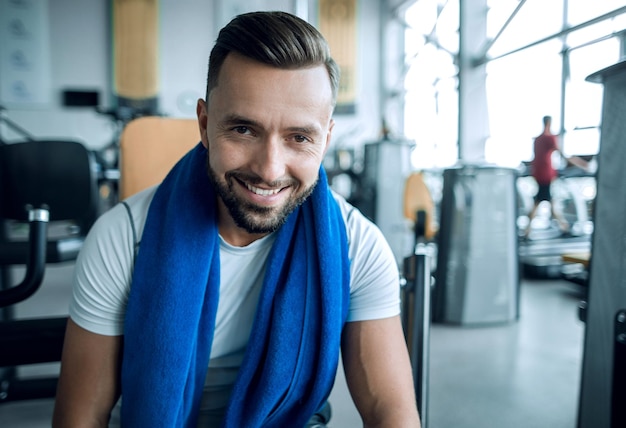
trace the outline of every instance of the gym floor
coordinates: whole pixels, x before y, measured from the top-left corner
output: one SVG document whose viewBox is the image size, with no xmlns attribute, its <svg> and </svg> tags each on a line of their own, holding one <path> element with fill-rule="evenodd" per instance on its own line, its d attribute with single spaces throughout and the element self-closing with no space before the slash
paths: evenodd
<svg viewBox="0 0 626 428">
<path fill-rule="evenodd" d="M 526 280 L 521 285 L 520 320 L 514 323 L 473 327 L 435 324 L 431 327 L 430 350 L 430 377 L 426 427 L 443 428 L 535 428 L 572 428 L 576 426 L 578 399 L 584 335 L 584 325 L 578 318 L 577 308 L 583 292 L 578 285 L 559 280 Z M 31 299 L 16 306 L 17 317 L 56 316 L 66 314 L 73 264 L 48 268 L 43 286 Z M 49 428 L 54 400 L 31 400 L 0 405 L 0 428 Z M 340 372 L 330 399 L 334 414 L 329 426 L 335 428 L 350 428 L 362 425 L 347 391 L 342 371 Z M 23 374 L 58 373 L 58 363 L 28 368 Z M 20 278 L 21 272 L 15 269 L 15 277 Z"/>
</svg>

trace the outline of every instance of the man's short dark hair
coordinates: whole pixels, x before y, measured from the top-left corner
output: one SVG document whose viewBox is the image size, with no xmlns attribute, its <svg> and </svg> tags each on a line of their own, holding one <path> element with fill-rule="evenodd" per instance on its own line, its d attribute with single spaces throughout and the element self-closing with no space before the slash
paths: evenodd
<svg viewBox="0 0 626 428">
<path fill-rule="evenodd" d="M 312 67 L 319 65 L 324 65 L 328 72 L 331 86 L 333 105 L 336 101 L 339 83 L 339 68 L 331 56 L 327 41 L 316 28 L 297 16 L 284 12 L 255 12 L 238 15 L 220 31 L 218 37 L 210 55 L 207 82 L 206 99 L 208 100 L 210 91 L 217 86 L 220 70 L 225 59 L 229 53 L 234 52 L 259 62 L 282 69 L 294 69 Z"/>
</svg>

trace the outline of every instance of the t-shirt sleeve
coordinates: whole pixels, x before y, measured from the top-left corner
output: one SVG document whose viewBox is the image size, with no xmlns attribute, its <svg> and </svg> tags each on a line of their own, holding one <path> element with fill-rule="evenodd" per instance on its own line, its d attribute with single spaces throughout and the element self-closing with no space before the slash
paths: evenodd
<svg viewBox="0 0 626 428">
<path fill-rule="evenodd" d="M 122 335 L 125 309 L 127 303 L 130 280 L 132 272 L 133 244 L 132 230 L 128 216 L 124 207 L 118 204 L 100 217 L 90 230 L 77 259 L 69 311 L 71 319 L 81 327 L 94 333 L 105 335 Z"/>
<path fill-rule="evenodd" d="M 349 241 L 349 255 L 351 263 L 351 286 L 349 311 L 347 321 L 360 321 L 387 318 L 398 315 L 400 311 L 400 287 L 398 267 L 392 250 L 378 227 L 364 216 L 359 210 L 342 201 L 339 205 L 344 213 Z"/>
</svg>

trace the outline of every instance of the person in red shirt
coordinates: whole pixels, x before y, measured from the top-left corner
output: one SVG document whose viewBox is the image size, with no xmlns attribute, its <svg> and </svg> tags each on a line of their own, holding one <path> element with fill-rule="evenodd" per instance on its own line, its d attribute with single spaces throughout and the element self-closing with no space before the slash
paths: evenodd
<svg viewBox="0 0 626 428">
<path fill-rule="evenodd" d="M 531 229 L 531 225 L 537 211 L 538 206 L 542 201 L 546 201 L 550 203 L 552 217 L 556 219 L 561 229 L 565 233 L 569 231 L 569 225 L 565 219 L 556 211 L 552 202 L 551 189 L 551 184 L 557 176 L 557 172 L 552 163 L 552 154 L 556 150 L 567 162 L 586 170 L 588 165 L 584 160 L 575 156 L 570 157 L 566 157 L 557 144 L 557 136 L 551 133 L 551 124 L 552 120 L 551 116 L 544 116 L 543 121 L 544 129 L 541 135 L 535 138 L 534 145 L 534 157 L 531 163 L 531 174 L 536 181 L 538 186 L 538 190 L 534 198 L 534 205 L 529 215 L 529 220 L 525 235 L 527 239 Z"/>
</svg>

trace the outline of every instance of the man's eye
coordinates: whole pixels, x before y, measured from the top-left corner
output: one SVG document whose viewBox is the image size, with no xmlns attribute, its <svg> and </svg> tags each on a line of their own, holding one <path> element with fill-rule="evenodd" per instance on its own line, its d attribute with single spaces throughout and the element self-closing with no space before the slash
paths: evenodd
<svg viewBox="0 0 626 428">
<path fill-rule="evenodd" d="M 296 135 L 294 138 L 295 141 L 299 143 L 304 143 L 308 141 L 308 138 L 302 135 Z"/>
<path fill-rule="evenodd" d="M 234 131 L 240 134 L 244 134 L 249 133 L 249 128 L 245 126 L 238 126 L 233 128 Z"/>
</svg>

